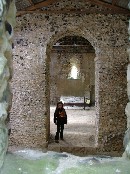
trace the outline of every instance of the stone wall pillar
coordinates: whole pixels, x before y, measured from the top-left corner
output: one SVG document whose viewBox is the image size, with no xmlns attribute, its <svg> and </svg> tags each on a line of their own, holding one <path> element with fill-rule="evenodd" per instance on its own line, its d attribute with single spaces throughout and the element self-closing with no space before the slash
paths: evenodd
<svg viewBox="0 0 130 174">
<path fill-rule="evenodd" d="M 126 127 L 126 117 L 124 112 L 127 101 L 126 84 L 127 86 L 126 79 L 126 71 L 127 57 L 126 48 L 122 46 L 123 47 L 110 47 L 102 48 L 99 52 L 99 56 L 96 62 L 96 72 L 98 72 L 97 78 L 98 82 L 98 87 L 95 88 L 98 90 L 98 96 L 96 102 L 98 99 L 98 103 L 100 108 L 98 108 L 99 118 L 99 134 L 98 141 L 99 147 L 102 152 L 123 152 L 123 138 L 125 133 Z"/>
<path fill-rule="evenodd" d="M 128 50 L 129 57 L 129 61 L 127 69 L 127 88 L 128 100 L 129 100 L 126 107 L 125 112 L 127 116 L 127 130 L 125 135 L 124 142 L 125 151 L 124 156 L 128 157 L 130 160 L 130 44 Z M 129 36 L 129 41 L 130 39 L 130 19 L 129 22 L 129 26 L 128 30 Z M 129 9 L 130 7 L 130 2 L 129 4 Z"/>
<path fill-rule="evenodd" d="M 3 164 L 4 158 L 7 150 L 8 144 L 8 134 L 7 119 L 9 116 L 8 112 L 11 106 L 11 97 L 9 87 L 9 82 L 11 75 L 12 71 L 11 73 L 12 48 L 12 43 L 11 39 L 13 34 L 13 27 L 15 23 L 15 16 L 16 12 L 15 3 L 13 0 L 11 1 L 5 1 L 1 0 L 0 3 L 0 169 Z"/>
</svg>

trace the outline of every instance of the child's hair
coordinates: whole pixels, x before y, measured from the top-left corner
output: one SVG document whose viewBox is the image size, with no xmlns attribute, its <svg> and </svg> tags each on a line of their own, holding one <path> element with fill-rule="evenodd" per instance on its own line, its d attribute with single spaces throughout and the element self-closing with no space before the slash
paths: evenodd
<svg viewBox="0 0 130 174">
<path fill-rule="evenodd" d="M 57 108 L 58 108 L 58 105 L 61 104 L 62 104 L 62 108 L 63 106 L 62 100 L 61 102 L 60 100 L 57 104 Z"/>
</svg>

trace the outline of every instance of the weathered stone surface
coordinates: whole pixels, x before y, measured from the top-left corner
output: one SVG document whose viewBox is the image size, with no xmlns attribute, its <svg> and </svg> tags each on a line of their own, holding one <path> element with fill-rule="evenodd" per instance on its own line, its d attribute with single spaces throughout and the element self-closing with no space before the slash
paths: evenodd
<svg viewBox="0 0 130 174">
<path fill-rule="evenodd" d="M 129 102 L 129 104 L 128 102 L 125 110 L 127 117 L 127 129 L 124 140 L 124 145 L 126 149 L 125 148 L 124 156 L 128 157 L 130 160 L 130 64 L 128 64 L 127 71 L 127 91 Z M 130 40 L 130 19 L 129 21 L 129 29 L 128 27 L 129 38 Z M 130 44 L 129 47 L 127 51 L 129 55 L 129 61 L 130 59 Z M 129 9 L 130 7 L 130 2 L 129 4 Z"/>
<path fill-rule="evenodd" d="M 6 118 L 7 120 L 8 113 L 7 113 L 11 105 L 10 94 L 9 90 L 9 86 L 8 82 L 10 78 L 10 73 L 11 73 L 10 69 L 11 67 L 12 51 L 12 47 L 11 40 L 13 33 L 13 28 L 16 10 L 15 7 L 15 2 L 13 1 L 1 1 L 0 4 L 0 18 L 1 22 L 0 27 L 0 169 L 3 163 L 5 154 L 6 154 L 8 143 L 8 131 L 6 123 Z"/>
<path fill-rule="evenodd" d="M 126 157 L 130 159 L 130 140 L 126 147 Z"/>
<path fill-rule="evenodd" d="M 130 60 L 130 47 L 129 49 L 128 47 L 127 52 L 129 56 L 129 62 Z M 130 40 L 130 39 L 129 38 L 129 40 Z"/>
<path fill-rule="evenodd" d="M 127 92 L 128 98 L 130 101 L 130 81 L 128 81 L 127 84 Z"/>
<path fill-rule="evenodd" d="M 130 79 L 130 63 L 127 68 L 127 80 L 129 83 Z"/>
<path fill-rule="evenodd" d="M 125 135 L 124 142 L 123 141 L 124 144 L 125 149 L 126 148 L 129 142 L 130 138 L 130 128 L 128 128 Z"/>
<path fill-rule="evenodd" d="M 127 101 L 127 92 L 126 88 L 127 84 L 126 77 L 126 66 L 128 59 L 126 51 L 128 43 L 127 21 L 127 17 L 120 15 L 111 15 L 91 14 L 87 15 L 73 14 L 36 14 L 28 14 L 17 18 L 17 27 L 15 31 L 14 48 L 14 57 L 13 61 L 14 67 L 14 74 L 12 83 L 13 95 L 14 93 L 11 115 L 12 133 L 10 139 L 10 145 L 14 145 L 26 147 L 44 147 L 48 140 L 49 136 L 49 99 L 50 101 L 49 92 L 49 66 L 51 47 L 57 40 L 65 36 L 72 35 L 76 35 L 84 37 L 91 43 L 95 50 L 96 57 L 95 62 L 95 87 L 96 93 L 95 97 L 96 101 L 96 113 L 98 121 L 97 122 L 99 129 L 97 129 L 98 138 L 97 143 L 102 151 L 117 151 L 122 150 L 123 146 L 116 142 L 123 142 L 123 137 L 126 130 L 126 117 L 124 112 Z M 68 1 L 59 1 L 58 8 L 60 8 Z M 70 5 L 83 6 L 84 2 L 78 3 L 76 1 Z M 89 3 L 85 7 L 87 10 Z M 57 8 L 57 4 L 52 7 Z"/>
<path fill-rule="evenodd" d="M 128 103 L 127 104 L 127 105 L 125 109 L 125 111 L 127 118 L 127 128 L 130 128 L 130 102 Z"/>
</svg>

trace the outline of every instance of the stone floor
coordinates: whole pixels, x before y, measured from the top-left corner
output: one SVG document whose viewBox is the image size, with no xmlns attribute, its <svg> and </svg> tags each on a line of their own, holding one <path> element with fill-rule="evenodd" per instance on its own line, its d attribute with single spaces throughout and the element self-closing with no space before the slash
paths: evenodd
<svg viewBox="0 0 130 174">
<path fill-rule="evenodd" d="M 116 158 L 100 155 L 102 156 L 91 156 L 81 157 L 72 155 L 67 153 L 45 152 L 40 151 L 36 150 L 27 149 L 23 149 L 18 151 L 14 151 L 13 153 L 7 153 L 5 160 L 4 165 L 0 172 L 0 174 L 81 174 L 79 173 L 86 174 L 130 174 L 130 162 L 128 159 L 122 158 Z"/>
<path fill-rule="evenodd" d="M 96 146 L 96 118 L 95 109 L 94 107 L 88 108 L 85 109 L 87 110 L 83 110 L 83 108 L 75 107 L 65 107 L 67 114 L 68 118 L 68 122 L 66 126 L 65 124 L 64 135 L 64 141 L 60 140 L 59 143 L 55 143 L 54 139 L 56 130 L 56 126 L 53 122 L 53 114 L 54 116 L 55 107 L 52 106 L 50 109 L 50 142 L 48 148 L 48 150 L 60 151 L 60 148 L 62 147 L 71 148 L 69 147 L 74 148 L 79 147 L 80 149 L 85 147 L 88 148 L 95 148 Z"/>
</svg>

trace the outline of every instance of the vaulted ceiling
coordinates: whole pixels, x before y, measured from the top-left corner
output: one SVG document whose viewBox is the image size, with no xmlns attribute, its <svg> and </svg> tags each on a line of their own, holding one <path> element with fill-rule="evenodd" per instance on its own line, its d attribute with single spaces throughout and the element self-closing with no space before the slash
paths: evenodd
<svg viewBox="0 0 130 174">
<path fill-rule="evenodd" d="M 84 14 L 95 13 L 112 14 L 122 14 L 130 16 L 130 11 L 128 8 L 128 4 L 130 0 L 84 0 L 85 3 L 88 2 L 93 6 L 98 6 L 99 8 L 96 8 L 96 10 L 85 9 L 83 8 L 77 9 L 76 7 L 74 8 L 66 8 L 66 7 L 60 10 L 58 9 L 51 10 L 48 8 L 49 6 L 66 0 L 16 0 L 17 16 L 19 16 L 28 13 L 33 13 L 34 11 L 38 13 L 73 13 Z M 102 8 L 104 10 L 100 10 L 100 7 Z M 79 1 L 76 2 L 79 3 Z M 67 0 L 69 1 L 71 0 Z M 77 0 L 73 0 L 75 1 Z"/>
</svg>

